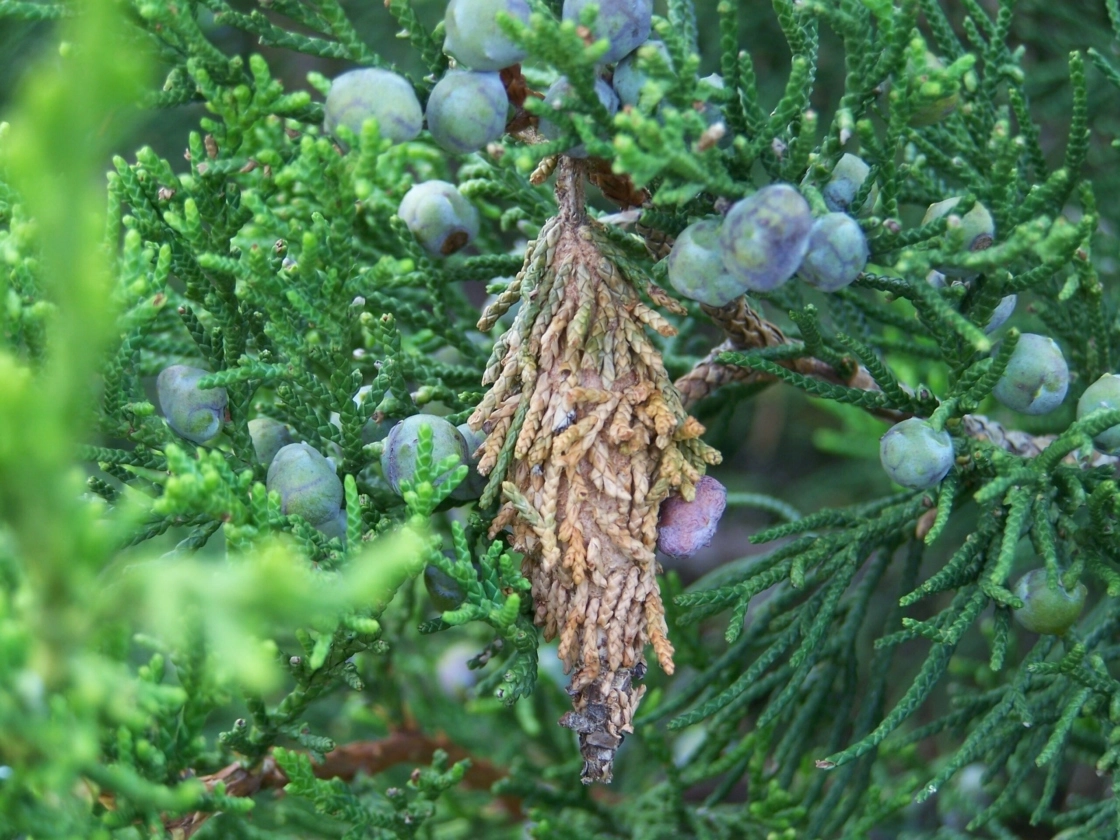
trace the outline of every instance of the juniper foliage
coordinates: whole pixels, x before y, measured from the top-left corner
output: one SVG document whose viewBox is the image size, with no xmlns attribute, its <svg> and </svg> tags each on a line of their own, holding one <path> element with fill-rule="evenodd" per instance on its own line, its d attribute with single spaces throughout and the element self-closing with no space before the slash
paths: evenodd
<svg viewBox="0 0 1120 840">
<path fill-rule="evenodd" d="M 1120 5 L 1074 11 L 1058 40 L 1078 36 L 1061 62 L 1039 29 L 1038 3 L 916 0 L 696 4 L 670 0 L 653 26 L 668 51 L 638 60 L 648 77 L 637 106 L 610 117 L 593 90 L 602 47 L 559 18 L 559 3 L 534 0 L 531 23 L 502 22 L 530 58 L 505 80 L 516 110 L 508 135 L 481 153 L 451 159 L 427 137 L 393 146 L 369 120 L 360 133 L 323 134 L 324 75 L 287 88 L 269 67 L 284 52 L 406 72 L 422 101 L 448 65 L 435 6 L 398 0 L 364 11 L 332 0 L 0 2 L 0 18 L 52 44 L 25 72 L 0 133 L 0 837 L 529 837 L 550 838 L 1118 837 L 1120 551 L 1117 459 L 1092 449 L 1092 436 L 1120 422 L 1120 410 L 1073 417 L 1078 395 L 1102 374 L 1120 369 L 1115 151 L 1102 144 L 1120 85 Z M 449 497 L 468 470 L 433 462 L 430 432 L 421 431 L 415 476 L 397 496 L 383 480 L 370 430 L 422 411 L 463 423 L 484 397 L 483 377 L 511 305 L 540 306 L 515 280 L 530 241 L 558 211 L 547 177 L 559 153 L 580 142 L 588 151 L 604 250 L 647 304 L 667 309 L 676 334 L 649 335 L 680 391 L 729 461 L 743 439 L 722 431 L 769 386 L 803 392 L 843 424 L 814 435 L 836 475 L 858 474 L 886 421 L 919 415 L 952 434 L 957 464 L 935 490 L 892 492 L 880 477 L 858 503 L 803 512 L 728 469 L 730 522 L 749 509 L 773 521 L 749 538 L 758 547 L 685 587 L 674 572 L 661 579 L 677 675 L 647 674 L 650 689 L 624 747 L 610 798 L 579 784 L 581 757 L 572 734 L 554 724 L 569 706 L 555 652 L 534 624 L 533 593 L 506 535 L 490 533 L 512 447 L 504 448 L 481 503 L 461 508 Z M 872 170 L 854 200 L 872 263 L 851 287 L 829 296 L 795 284 L 720 309 L 673 301 L 662 291 L 668 242 L 688 225 L 771 182 L 792 182 L 822 212 L 821 191 L 844 151 L 858 151 Z M 267 415 L 334 460 L 344 484 L 345 538 L 286 513 L 254 451 L 247 422 Z M 1040 419 L 1013 416 L 990 398 L 1022 331 L 1057 338 L 1073 373 L 1064 407 Z M 465 255 L 433 260 L 394 214 L 411 184 L 435 178 L 453 181 L 482 214 L 482 231 Z M 172 433 L 154 404 L 154 375 L 172 363 L 212 370 L 201 386 L 226 388 L 230 414 L 217 444 L 198 447 Z M 1013 579 L 1031 567 L 1091 594 L 1082 618 L 1062 637 L 1028 635 L 1013 623 Z M 207 110 L 185 140 L 185 161 L 120 146 L 144 113 L 174 114 L 195 103 Z M 952 217 L 920 223 L 926 205 L 951 196 L 989 208 L 997 230 L 993 247 L 971 252 Z M 564 136 L 547 143 L 533 131 L 542 92 L 559 74 L 568 77 L 580 105 L 550 116 Z M 433 618 L 418 581 L 429 563 L 452 577 L 467 595 L 460 607 Z M 993 338 L 983 330 L 1002 298 L 1020 295 L 1011 325 Z M 933 268 L 972 278 L 939 288 L 926 281 Z M 227 46 L 240 31 L 261 47 L 241 56 Z M 499 301 L 480 324 L 479 285 Z M 700 77 L 700 67 L 717 66 L 723 86 Z"/>
</svg>

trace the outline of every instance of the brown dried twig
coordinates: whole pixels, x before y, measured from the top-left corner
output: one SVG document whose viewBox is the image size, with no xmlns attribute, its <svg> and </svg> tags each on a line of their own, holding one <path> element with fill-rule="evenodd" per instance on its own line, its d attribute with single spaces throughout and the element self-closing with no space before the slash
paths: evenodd
<svg viewBox="0 0 1120 840">
<path fill-rule="evenodd" d="M 774 382 L 774 377 L 742 366 L 722 364 L 719 360 L 720 353 L 779 346 L 790 342 L 778 327 L 765 319 L 749 305 L 744 296 L 723 307 L 701 306 L 727 337 L 690 371 L 674 383 L 681 393 L 684 406 L 689 409 L 724 384 L 734 383 Z M 964 415 L 962 425 L 968 436 L 984 441 L 1013 454 L 1028 458 L 1036 457 L 1055 439 L 1055 435 L 1034 436 L 1021 431 L 1005 429 L 1001 424 L 983 415 Z M 866 390 L 881 390 L 865 367 L 853 363 L 853 371 L 849 377 L 823 361 L 813 358 L 802 358 L 778 363 L 807 376 L 833 383 Z M 1120 466 L 1120 458 L 1094 450 L 1088 458 L 1078 458 L 1075 453 L 1067 456 L 1066 461 L 1088 467 L 1105 465 Z M 873 413 L 895 423 L 912 415 L 883 409 Z"/>
<path fill-rule="evenodd" d="M 433 736 L 414 730 L 401 730 L 377 740 L 355 742 L 341 746 L 326 754 L 321 762 L 311 762 L 316 778 L 350 781 L 360 774 L 374 775 L 399 764 L 429 765 L 437 749 L 444 751 L 452 763 L 468 758 L 471 763 L 462 781 L 467 788 L 488 790 L 508 773 L 486 760 L 472 756 L 442 734 Z M 208 792 L 212 792 L 222 784 L 225 796 L 240 797 L 252 796 L 263 790 L 282 790 L 290 781 L 270 752 L 257 764 L 247 767 L 237 761 L 214 773 L 199 777 Z M 175 840 L 187 840 L 218 812 L 193 812 L 164 822 L 166 829 Z M 520 799 L 509 795 L 499 797 L 510 814 L 520 813 Z M 112 807 L 111 793 L 101 797 L 106 807 Z"/>
<path fill-rule="evenodd" d="M 780 328 L 765 319 L 749 305 L 745 297 L 741 297 L 722 307 L 701 306 L 703 310 L 719 326 L 726 336 L 725 340 L 717 346 L 687 374 L 679 378 L 674 384 L 681 392 L 685 406 L 690 407 L 711 394 L 719 386 L 734 382 L 745 384 L 775 381 L 774 377 L 745 367 L 721 363 L 718 359 L 721 353 L 779 346 L 790 343 Z M 879 390 L 878 386 L 865 368 L 853 362 L 852 373 L 847 375 L 817 358 L 800 358 L 779 363 L 801 374 L 832 383 L 867 390 Z M 902 419 L 894 412 L 890 412 L 893 419 Z"/>
<path fill-rule="evenodd" d="M 962 419 L 963 428 L 970 437 L 987 442 L 1012 454 L 1027 458 L 1037 457 L 1056 439 L 1058 435 L 1031 435 L 1025 432 L 1007 429 L 997 422 L 983 415 L 965 415 Z M 1088 467 L 1109 466 L 1120 467 L 1120 456 L 1109 455 L 1095 449 L 1086 457 L 1079 457 L 1076 452 L 1069 455 L 1062 462 Z"/>
<path fill-rule="evenodd" d="M 505 87 L 509 102 L 513 109 L 513 114 L 507 124 L 505 131 L 509 134 L 515 134 L 530 128 L 535 128 L 539 119 L 524 109 L 524 103 L 529 98 L 543 99 L 543 94 L 530 88 L 521 70 L 521 65 L 517 64 L 500 70 L 500 78 Z"/>
</svg>

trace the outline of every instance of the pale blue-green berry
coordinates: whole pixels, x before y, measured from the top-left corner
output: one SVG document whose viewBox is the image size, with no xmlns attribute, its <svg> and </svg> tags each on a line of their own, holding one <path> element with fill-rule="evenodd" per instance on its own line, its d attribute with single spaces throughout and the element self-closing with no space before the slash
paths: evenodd
<svg viewBox="0 0 1120 840">
<path fill-rule="evenodd" d="M 286 425 L 276 420 L 267 417 L 253 418 L 248 423 L 248 428 L 258 462 L 267 467 L 281 448 L 293 442 L 290 431 Z"/>
<path fill-rule="evenodd" d="M 466 599 L 467 592 L 463 585 L 456 579 L 436 565 L 430 564 L 424 570 L 424 584 L 433 605 L 439 612 L 445 612 L 457 609 Z"/>
<path fill-rule="evenodd" d="M 467 446 L 467 450 L 471 457 L 474 462 L 474 454 L 486 439 L 487 435 L 484 431 L 474 431 L 466 422 L 456 427 L 464 439 Z"/>
<path fill-rule="evenodd" d="M 282 447 L 271 462 L 267 473 L 266 486 L 269 492 L 276 492 L 280 495 L 282 512 L 287 515 L 298 515 L 314 526 L 322 525 L 337 517 L 343 500 L 343 486 L 330 462 L 314 447 L 302 442 Z"/>
<path fill-rule="evenodd" d="M 477 235 L 479 228 L 479 214 L 475 207 L 461 195 L 454 184 L 438 180 L 430 180 L 415 185 L 404 195 L 398 210 L 398 214 L 423 247 L 435 257 L 447 256 L 463 248 Z"/>
<path fill-rule="evenodd" d="M 180 436 L 197 444 L 206 444 L 221 433 L 226 413 L 228 400 L 225 388 L 200 389 L 197 382 L 211 374 L 207 371 L 184 365 L 173 365 L 161 371 L 157 379 L 157 390 L 160 407 L 171 429 Z"/>
<path fill-rule="evenodd" d="M 931 75 L 939 75 L 944 69 L 942 62 L 932 53 L 927 50 L 924 57 L 925 67 L 914 68 L 912 60 L 908 62 L 908 68 L 913 72 L 911 101 L 914 107 L 910 114 L 908 122 L 911 127 L 922 127 L 938 123 L 955 111 L 959 100 L 959 84 L 950 78 L 930 79 Z"/>
<path fill-rule="evenodd" d="M 723 113 L 719 104 L 710 100 L 703 103 L 700 113 L 705 118 L 706 122 L 710 125 L 723 120 Z M 717 73 L 714 73 L 700 79 L 701 84 L 705 84 L 709 87 L 719 90 L 724 90 L 725 86 L 722 76 Z M 726 141 L 730 141 L 730 135 L 723 140 L 720 145 L 725 145 Z"/>
<path fill-rule="evenodd" d="M 596 40 L 607 39 L 611 45 L 600 61 L 607 64 L 617 62 L 640 45 L 649 37 L 652 21 L 652 0 L 564 0 L 562 11 L 562 20 L 579 23 L 581 13 L 586 6 L 593 5 L 599 7 L 595 22 L 591 27 L 592 36 Z"/>
<path fill-rule="evenodd" d="M 509 103 L 504 84 L 497 72 L 484 72 L 451 70 L 434 86 L 428 101 L 426 115 L 429 129 L 435 142 L 448 152 L 465 154 L 480 150 L 504 134 Z"/>
<path fill-rule="evenodd" d="M 445 32 L 444 51 L 465 67 L 479 71 L 496 71 L 520 62 L 527 56 L 526 51 L 505 34 L 498 22 L 498 14 L 503 13 L 524 24 L 529 24 L 530 8 L 526 0 L 450 0 L 444 18 Z"/>
<path fill-rule="evenodd" d="M 852 204 L 870 173 L 870 166 L 855 154 L 844 153 L 834 167 L 829 180 L 822 190 L 822 195 L 829 210 L 835 212 L 847 212 L 860 208 L 852 208 Z M 875 199 L 869 195 L 868 203 L 873 204 Z"/>
<path fill-rule="evenodd" d="M 392 426 L 394 421 L 385 419 L 379 421 L 371 417 L 366 422 L 361 429 L 360 436 L 363 444 L 367 445 L 385 438 Z M 352 398 L 352 402 L 360 409 L 370 400 L 374 398 L 372 385 L 362 385 Z M 332 413 L 331 422 L 341 430 L 341 419 L 336 413 Z"/>
<path fill-rule="evenodd" d="M 579 100 L 577 95 L 567 78 L 562 76 L 554 82 L 546 92 L 543 102 L 546 110 L 562 111 Z M 619 105 L 618 97 L 609 85 L 601 79 L 596 79 L 595 86 L 596 95 L 611 116 L 617 113 Z M 540 132 L 549 140 L 557 140 L 564 134 L 560 126 L 542 116 L 539 125 Z M 584 144 L 580 144 L 565 152 L 570 158 L 587 158 L 587 152 Z"/>
<path fill-rule="evenodd" d="M 983 329 L 987 335 L 997 330 L 1007 322 L 1015 310 L 1017 303 L 1017 295 L 1013 294 L 1002 297 L 993 311 L 991 316 Z"/>
<path fill-rule="evenodd" d="M 365 423 L 360 431 L 360 436 L 364 446 L 383 439 L 393 424 L 392 420 L 384 420 L 378 421 L 371 417 Z M 352 401 L 357 407 L 361 408 L 370 396 L 372 389 L 369 385 L 360 388 L 356 394 L 352 397 Z M 330 424 L 336 427 L 340 432 L 343 428 L 341 416 L 338 412 L 331 412 L 329 419 Z M 338 452 L 331 452 L 331 456 L 337 454 L 340 459 L 342 455 L 340 447 L 331 440 L 327 444 Z"/>
<path fill-rule="evenodd" d="M 1106 373 L 1088 387 L 1079 400 L 1077 408 L 1077 416 L 1079 420 L 1098 409 L 1120 409 L 1120 375 Z M 1108 428 L 1094 437 L 1094 442 L 1097 447 L 1107 453 L 1120 454 L 1120 424 Z"/>
<path fill-rule="evenodd" d="M 1049 588 L 1045 568 L 1036 568 L 1024 574 L 1015 585 L 1013 594 L 1023 602 L 1024 606 L 1013 611 L 1013 616 L 1026 629 L 1037 634 L 1063 635 L 1073 626 L 1083 609 L 1087 594 L 1087 587 L 1079 582 L 1073 592 L 1067 591 L 1059 580 L 1055 589 Z"/>
<path fill-rule="evenodd" d="M 336 538 L 344 545 L 346 544 L 347 524 L 347 516 L 345 510 L 340 509 L 336 515 L 315 526 L 328 540 Z"/>
<path fill-rule="evenodd" d="M 989 211 L 977 201 L 964 215 L 959 216 L 962 229 L 965 251 L 976 252 L 989 248 L 994 241 L 995 229 L 994 221 Z M 920 224 L 926 225 L 954 211 L 961 199 L 957 196 L 935 203 L 929 206 Z M 956 276 L 966 276 L 972 273 L 967 270 L 951 266 L 937 266 L 937 269 L 947 275 Z"/>
<path fill-rule="evenodd" d="M 746 290 L 742 283 L 725 269 L 719 242 L 720 221 L 712 219 L 694 223 L 681 232 L 667 258 L 667 272 L 670 283 L 675 290 L 687 298 L 712 306 L 722 306 L 742 295 Z"/>
<path fill-rule="evenodd" d="M 713 73 L 699 79 L 701 83 L 721 91 L 725 89 L 725 84 L 722 76 L 717 73 Z"/>
<path fill-rule="evenodd" d="M 351 398 L 353 403 L 356 407 L 361 408 L 369 400 L 373 398 L 373 385 L 362 385 Z M 361 301 L 364 305 L 364 297 Z"/>
<path fill-rule="evenodd" d="M 700 105 L 699 112 L 709 127 L 719 123 L 723 123 L 725 132 L 717 144 L 719 148 L 728 148 L 733 144 L 734 136 L 727 128 L 724 118 L 724 114 L 721 106 L 717 101 L 707 100 Z M 725 86 L 723 79 L 719 74 L 714 73 L 700 79 L 701 83 L 718 90 L 723 90 Z"/>
<path fill-rule="evenodd" d="M 882 466 L 891 480 L 905 487 L 917 489 L 925 489 L 935 486 L 947 475 L 954 463 L 954 452 L 951 438 L 947 432 L 935 430 L 928 421 L 914 417 L 897 423 L 883 435 L 880 441 L 880 457 Z"/>
<path fill-rule="evenodd" d="M 538 672 L 541 677 L 549 677 L 558 687 L 563 688 L 567 687 L 571 681 L 569 677 L 564 671 L 565 667 L 563 662 L 559 657 L 558 644 L 555 640 L 551 643 L 546 644 L 542 643 L 539 648 L 539 657 Z"/>
<path fill-rule="evenodd" d="M 1058 408 L 1064 399 L 1069 386 L 1069 369 L 1059 346 L 1053 339 L 1047 336 L 1025 333 L 1020 337 L 1004 372 L 993 388 L 993 394 L 998 401 L 1008 408 L 1029 415 L 1045 414 Z"/>
<path fill-rule="evenodd" d="M 809 205 L 796 189 L 787 184 L 772 184 L 735 203 L 725 217 L 720 234 L 721 255 L 725 268 L 749 290 L 759 292 L 771 291 L 789 280 L 794 274 L 807 252 L 813 220 Z"/>
<path fill-rule="evenodd" d="M 441 416 L 419 414 L 403 419 L 395 425 L 384 442 L 381 458 L 381 465 L 385 478 L 396 493 L 401 494 L 402 483 L 416 481 L 417 451 L 420 429 L 424 424 L 430 427 L 432 435 L 432 461 L 433 467 L 448 456 L 455 455 L 460 464 L 467 464 L 469 459 L 466 443 L 456 427 Z M 433 476 L 435 486 L 445 481 L 445 476 Z"/>
<path fill-rule="evenodd" d="M 634 51 L 624 57 L 615 68 L 612 81 L 612 86 L 622 105 L 637 106 L 642 88 L 649 79 L 648 73 L 638 67 L 639 55 L 648 50 L 655 51 L 660 54 L 665 63 L 671 67 L 672 63 L 666 46 L 661 40 L 648 40 Z"/>
<path fill-rule="evenodd" d="M 983 330 L 987 335 L 994 332 L 1006 323 L 1014 312 L 1017 304 L 1017 295 L 1012 294 L 1002 297 L 995 307 L 987 323 L 983 326 Z M 926 281 L 935 288 L 944 289 L 950 284 L 944 274 L 936 270 L 932 270 L 927 274 Z M 952 284 L 957 285 L 968 281 L 956 280 Z"/>
<path fill-rule="evenodd" d="M 421 131 L 423 120 L 422 110 L 412 86 L 404 77 L 390 71 L 374 68 L 363 68 L 342 74 L 333 80 L 324 105 L 325 130 L 332 133 L 340 126 L 345 126 L 356 135 L 360 134 L 363 122 L 371 117 L 377 120 L 381 136 L 397 143 L 414 139 Z"/>
<path fill-rule="evenodd" d="M 826 292 L 834 292 L 852 283 L 866 267 L 869 254 L 866 238 L 858 222 L 849 215 L 839 212 L 831 212 L 815 220 L 810 233 L 808 250 L 798 270 L 798 275 L 806 282 Z"/>
<path fill-rule="evenodd" d="M 467 477 L 452 494 L 453 498 L 465 501 L 480 498 L 488 482 L 488 478 L 481 475 L 477 469 L 479 461 L 475 454 L 486 438 L 486 432 L 472 430 L 468 424 L 464 423 L 456 427 L 463 438 L 466 445 L 470 470 Z"/>
<path fill-rule="evenodd" d="M 435 673 L 440 689 L 446 697 L 461 702 L 465 697 L 467 692 L 478 683 L 483 672 L 470 668 L 468 663 L 479 655 L 478 645 L 466 642 L 454 642 L 445 649 L 436 662 Z"/>
<path fill-rule="evenodd" d="M 360 434 L 363 445 L 367 445 L 384 439 L 388 434 L 395 422 L 388 419 L 384 419 L 380 421 L 370 418 L 363 426 Z"/>
</svg>

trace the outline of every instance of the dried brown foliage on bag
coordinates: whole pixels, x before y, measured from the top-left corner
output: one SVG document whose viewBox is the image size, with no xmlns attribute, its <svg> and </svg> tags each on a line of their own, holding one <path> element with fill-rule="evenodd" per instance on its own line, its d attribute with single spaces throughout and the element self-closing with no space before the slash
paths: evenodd
<svg viewBox="0 0 1120 840">
<path fill-rule="evenodd" d="M 560 213 L 544 225 L 514 283 L 479 323 L 486 330 L 520 296 L 523 302 L 512 328 L 497 342 L 483 382 L 491 388 L 470 419 L 471 427 L 487 432 L 478 469 L 491 477 L 484 506 L 500 494 L 501 506 L 490 530 L 493 536 L 509 525 L 514 548 L 525 555 L 524 570 L 532 582 L 536 621 L 547 638 L 560 637 L 559 653 L 569 674 L 573 708 L 560 722 L 580 734 L 584 782 L 610 782 L 614 757 L 646 688 L 637 684 L 646 671 L 644 649 L 650 644 L 661 668 L 670 674 L 674 666 L 656 574 L 657 521 L 661 502 L 674 490 L 690 499 L 707 464 L 719 463 L 719 454 L 700 440 L 704 428 L 687 413 L 646 328 L 670 337 L 675 328 L 640 298 L 636 284 L 619 269 L 598 223 L 587 216 L 584 205 L 584 165 L 561 157 L 557 185 Z"/>
</svg>

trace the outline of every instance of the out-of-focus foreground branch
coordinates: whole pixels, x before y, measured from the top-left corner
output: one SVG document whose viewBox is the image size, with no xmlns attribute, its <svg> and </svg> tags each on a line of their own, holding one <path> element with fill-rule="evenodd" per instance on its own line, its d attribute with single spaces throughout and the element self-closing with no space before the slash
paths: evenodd
<svg viewBox="0 0 1120 840">
<path fill-rule="evenodd" d="M 399 764 L 427 765 L 439 749 L 445 752 L 452 763 L 465 759 L 471 760 L 463 782 L 469 789 L 488 790 L 507 773 L 487 760 L 473 756 L 441 734 L 435 736 L 413 730 L 401 730 L 377 740 L 355 742 L 341 746 L 326 754 L 321 762 L 311 762 L 315 776 L 321 779 L 338 779 L 350 781 L 360 774 L 374 775 Z M 209 793 L 220 784 L 224 786 L 224 795 L 234 797 L 248 797 L 264 790 L 282 790 L 290 781 L 270 752 L 258 763 L 248 768 L 238 761 L 200 779 Z M 199 811 L 166 821 L 164 826 L 175 840 L 188 840 L 216 813 Z M 513 796 L 502 796 L 501 800 L 510 814 L 518 814 L 521 800 Z M 101 798 L 103 805 L 113 808 L 113 795 L 107 791 Z"/>
</svg>

